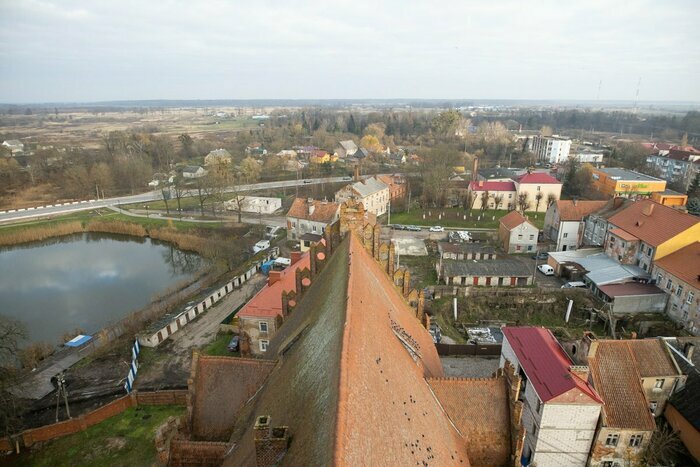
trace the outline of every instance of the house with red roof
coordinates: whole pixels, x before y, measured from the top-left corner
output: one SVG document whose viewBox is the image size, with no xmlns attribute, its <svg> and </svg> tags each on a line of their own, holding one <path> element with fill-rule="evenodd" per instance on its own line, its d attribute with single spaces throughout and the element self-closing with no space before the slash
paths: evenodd
<svg viewBox="0 0 700 467">
<path fill-rule="evenodd" d="M 240 333 L 247 336 L 251 352 L 255 355 L 261 355 L 265 353 L 272 337 L 281 325 L 287 312 L 283 306 L 283 293 L 297 292 L 297 272 L 310 267 L 310 251 L 305 253 L 292 252 L 292 264 L 283 271 L 270 271 L 267 284 L 236 314 L 239 320 Z"/>
<path fill-rule="evenodd" d="M 517 193 L 515 185 L 512 180 L 504 181 L 490 181 L 481 180 L 469 182 L 468 190 L 471 194 L 472 204 L 471 208 L 479 210 L 483 209 L 483 203 L 485 196 L 487 199 L 487 204 L 486 209 L 506 209 L 510 210 L 516 208 Z M 484 195 L 487 191 L 489 195 Z M 496 202 L 500 199 L 500 202 Z"/>
<path fill-rule="evenodd" d="M 500 219 L 498 236 L 500 245 L 508 253 L 524 253 L 536 251 L 539 233 L 539 229 L 523 215 L 517 211 L 512 211 Z"/>
<path fill-rule="evenodd" d="M 549 329 L 538 327 L 504 327 L 500 365 L 503 369 L 508 361 L 522 379 L 518 398 L 523 400 L 522 422 L 525 430 L 525 437 L 522 455 L 522 465 L 535 464 L 539 467 L 586 466 L 598 423 L 603 402 L 598 394 L 588 381 L 588 367 L 575 366 Z"/>
<path fill-rule="evenodd" d="M 606 206 L 607 201 L 562 200 L 557 200 L 548 207 L 545 215 L 544 230 L 544 235 L 557 244 L 554 251 L 564 251 L 577 249 L 579 242 L 579 236 L 583 229 L 585 216 L 602 209 Z"/>
<path fill-rule="evenodd" d="M 562 187 L 562 182 L 546 173 L 540 172 L 526 172 L 526 173 L 514 178 L 514 181 L 518 197 L 526 195 L 529 205 L 524 211 L 534 211 L 538 212 L 546 210 L 548 201 L 551 197 L 556 200 L 560 199 Z"/>
<path fill-rule="evenodd" d="M 521 175 L 514 176 L 510 179 L 484 180 L 472 181 L 467 188 L 472 197 L 472 209 L 482 209 L 484 197 L 488 196 L 486 209 L 506 209 L 510 210 L 518 208 L 518 198 L 521 194 L 526 197 L 526 206 L 525 211 L 534 211 L 538 212 L 546 210 L 548 201 L 552 197 L 558 200 L 561 194 L 562 184 L 559 180 L 544 172 L 527 172 Z M 484 195 L 487 191 L 489 195 Z"/>
</svg>

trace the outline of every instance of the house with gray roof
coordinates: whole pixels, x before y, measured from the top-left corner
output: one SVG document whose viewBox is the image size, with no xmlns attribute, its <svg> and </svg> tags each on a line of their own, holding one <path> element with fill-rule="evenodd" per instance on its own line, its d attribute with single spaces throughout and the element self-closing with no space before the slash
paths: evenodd
<svg viewBox="0 0 700 467">
<path fill-rule="evenodd" d="M 378 216 L 386 214 L 390 199 L 390 187 L 376 177 L 371 177 L 348 185 L 339 190 L 335 195 L 335 202 L 340 204 L 351 199 L 362 203 L 366 211 L 371 212 Z"/>
<path fill-rule="evenodd" d="M 344 141 L 340 141 L 338 146 L 335 151 L 335 155 L 339 158 L 344 159 L 344 158 L 353 156 L 358 150 L 358 147 L 353 140 L 346 140 Z"/>
<path fill-rule="evenodd" d="M 533 272 L 526 264 L 516 259 L 507 259 L 471 260 L 463 260 L 465 261 L 446 259 L 440 260 L 441 267 L 438 271 L 438 279 L 448 285 L 475 286 L 525 286 L 531 284 Z"/>
</svg>

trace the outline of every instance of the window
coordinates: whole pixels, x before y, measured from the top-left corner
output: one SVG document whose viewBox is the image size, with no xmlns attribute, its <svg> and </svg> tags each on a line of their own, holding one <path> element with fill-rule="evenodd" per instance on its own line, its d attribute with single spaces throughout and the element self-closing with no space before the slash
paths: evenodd
<svg viewBox="0 0 700 467">
<path fill-rule="evenodd" d="M 522 240 L 523 236 L 524 235 L 520 234 L 518 236 L 518 240 Z"/>
<path fill-rule="evenodd" d="M 261 352 L 265 352 L 266 351 L 269 344 L 269 341 L 267 340 L 260 340 L 259 343 L 259 347 Z"/>
<path fill-rule="evenodd" d="M 676 296 L 681 297 L 683 291 L 683 287 L 680 285 L 679 285 L 676 290 Z"/>
<path fill-rule="evenodd" d="M 619 434 L 608 434 L 605 442 L 605 446 L 612 447 L 613 447 L 617 446 L 619 438 Z"/>
<path fill-rule="evenodd" d="M 537 186 L 536 192 L 537 190 L 538 192 L 541 191 L 541 186 Z"/>
<path fill-rule="evenodd" d="M 656 279 L 657 284 L 661 284 L 662 280 L 662 276 L 661 274 L 657 274 L 657 281 Z"/>
<path fill-rule="evenodd" d="M 563 236 L 563 238 L 567 238 L 568 237 L 568 233 L 564 233 Z"/>
<path fill-rule="evenodd" d="M 536 409 L 537 413 L 540 413 L 542 408 L 542 404 L 540 400 L 538 398 L 537 400 L 537 404 Z"/>
<path fill-rule="evenodd" d="M 694 292 L 689 292 L 687 296 L 686 304 L 692 304 L 694 297 Z"/>
<path fill-rule="evenodd" d="M 641 444 L 644 435 L 638 434 L 631 436 L 629 442 L 629 447 L 639 447 Z"/>
<path fill-rule="evenodd" d="M 261 321 L 257 324 L 259 324 L 259 328 L 260 332 L 267 333 L 268 331 L 268 323 L 264 321 Z"/>
<path fill-rule="evenodd" d="M 512 199 L 513 194 L 511 193 L 509 193 L 508 198 L 511 199 Z"/>
<path fill-rule="evenodd" d="M 669 290 L 670 290 L 672 286 L 672 280 L 670 279 L 667 280 L 666 289 Z"/>
<path fill-rule="evenodd" d="M 655 388 L 662 389 L 664 385 L 665 381 L 665 379 L 656 379 L 656 381 L 654 387 Z"/>
<path fill-rule="evenodd" d="M 316 225 L 312 225 L 312 231 L 315 232 L 316 232 Z"/>
<path fill-rule="evenodd" d="M 653 415 L 655 413 L 658 405 L 657 401 L 651 401 L 649 404 L 649 408 Z"/>
<path fill-rule="evenodd" d="M 529 235 L 529 239 L 532 240 L 534 240 L 534 234 L 530 234 L 532 235 Z"/>
<path fill-rule="evenodd" d="M 533 246 L 531 245 L 529 245 L 527 249 L 527 251 L 533 251 Z"/>
</svg>

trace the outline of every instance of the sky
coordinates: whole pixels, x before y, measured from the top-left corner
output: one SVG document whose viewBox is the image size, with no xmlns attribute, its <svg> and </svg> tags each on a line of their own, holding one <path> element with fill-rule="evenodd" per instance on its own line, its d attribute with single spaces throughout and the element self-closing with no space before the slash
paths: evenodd
<svg viewBox="0 0 700 467">
<path fill-rule="evenodd" d="M 697 36 L 698 0 L 565 0 L 349 1 L 249 0 L 221 1 L 37 0 L 0 0 L 0 102 L 17 103 L 165 99 L 383 99 L 395 98 L 472 99 L 634 100 L 639 89 L 639 101 L 700 101 L 700 41 Z"/>
</svg>

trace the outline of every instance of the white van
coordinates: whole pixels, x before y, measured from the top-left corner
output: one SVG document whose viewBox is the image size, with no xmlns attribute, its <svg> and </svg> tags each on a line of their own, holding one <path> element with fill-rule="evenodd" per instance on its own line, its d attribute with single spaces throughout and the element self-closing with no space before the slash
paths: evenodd
<svg viewBox="0 0 700 467">
<path fill-rule="evenodd" d="M 270 241 L 268 240 L 260 240 L 260 241 L 256 243 L 253 247 L 253 252 L 256 253 L 268 249 L 270 246 Z"/>
<path fill-rule="evenodd" d="M 550 266 L 547 264 L 542 264 L 537 266 L 537 268 L 540 272 L 546 276 L 553 276 L 554 274 L 554 269 Z"/>
</svg>

